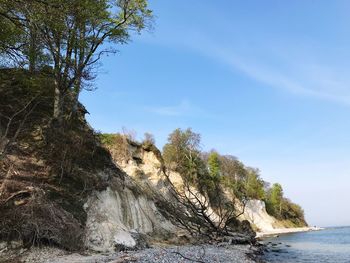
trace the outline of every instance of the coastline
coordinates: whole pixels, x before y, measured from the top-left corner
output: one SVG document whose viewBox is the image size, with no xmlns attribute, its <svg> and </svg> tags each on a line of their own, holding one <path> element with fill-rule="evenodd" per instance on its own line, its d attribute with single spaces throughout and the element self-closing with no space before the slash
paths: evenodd
<svg viewBox="0 0 350 263">
<path fill-rule="evenodd" d="M 258 258 L 260 254 L 260 248 L 247 245 L 234 245 L 222 243 L 220 244 L 185 245 L 177 246 L 166 246 L 164 247 L 158 246 L 150 248 L 132 251 L 126 251 L 110 253 L 97 253 L 86 251 L 82 253 L 71 252 L 52 247 L 45 247 L 41 248 L 35 247 L 28 250 L 13 250 L 2 253 L 0 251 L 0 262 L 52 263 L 122 263 L 126 262 L 147 263 L 161 262 L 166 263 L 181 262 L 185 263 L 198 262 L 212 262 L 229 263 L 233 262 L 248 263 L 252 263 L 261 262 Z"/>
<path fill-rule="evenodd" d="M 276 235 L 292 233 L 304 232 L 315 231 L 323 230 L 325 228 L 317 227 L 302 227 L 298 228 L 278 228 L 270 230 L 260 232 L 256 232 L 256 238 L 259 239 Z"/>
</svg>

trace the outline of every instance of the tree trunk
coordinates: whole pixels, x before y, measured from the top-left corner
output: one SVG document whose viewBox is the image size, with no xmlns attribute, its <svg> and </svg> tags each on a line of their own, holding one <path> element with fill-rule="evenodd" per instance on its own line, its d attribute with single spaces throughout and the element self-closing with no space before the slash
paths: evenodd
<svg viewBox="0 0 350 263">
<path fill-rule="evenodd" d="M 55 84 L 54 99 L 54 103 L 53 116 L 55 119 L 59 119 L 61 115 L 61 95 L 60 90 L 58 85 L 57 80 L 55 80 Z"/>
<path fill-rule="evenodd" d="M 279 210 L 280 217 L 282 214 L 282 201 L 280 201 Z"/>
<path fill-rule="evenodd" d="M 74 113 L 77 112 L 78 108 L 79 96 L 81 88 L 81 77 L 78 77 L 76 81 L 75 82 L 73 92 L 73 109 L 72 109 Z"/>
<path fill-rule="evenodd" d="M 30 40 L 28 56 L 29 58 L 29 70 L 30 72 L 34 72 L 36 68 L 37 54 L 37 42 L 36 44 L 37 39 L 35 29 L 31 24 L 30 26 Z M 29 23 L 31 23 L 30 21 Z"/>
</svg>

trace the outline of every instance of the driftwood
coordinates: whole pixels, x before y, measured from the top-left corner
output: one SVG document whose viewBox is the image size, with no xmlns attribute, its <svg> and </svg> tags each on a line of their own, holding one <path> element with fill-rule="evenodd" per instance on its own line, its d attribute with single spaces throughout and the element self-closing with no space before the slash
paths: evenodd
<svg viewBox="0 0 350 263">
<path fill-rule="evenodd" d="M 22 190 L 14 193 L 9 197 L 3 201 L 1 205 L 8 205 L 8 203 L 14 199 L 17 199 L 13 201 L 13 204 L 16 206 L 22 205 L 28 202 L 29 196 L 30 198 L 33 192 L 34 188 L 30 188 L 26 190 Z"/>
</svg>

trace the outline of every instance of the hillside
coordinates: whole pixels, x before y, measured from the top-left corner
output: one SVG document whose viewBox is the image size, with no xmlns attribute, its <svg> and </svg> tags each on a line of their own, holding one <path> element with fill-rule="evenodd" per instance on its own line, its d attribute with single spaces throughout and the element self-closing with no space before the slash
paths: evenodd
<svg viewBox="0 0 350 263">
<path fill-rule="evenodd" d="M 10 247 L 27 247 L 42 245 L 56 246 L 68 250 L 82 250 L 86 249 L 103 252 L 146 247 L 153 242 L 177 243 L 202 241 L 227 236 L 236 243 L 252 243 L 254 234 L 248 225 L 236 222 L 224 233 L 214 232 L 220 229 L 201 214 L 195 215 L 187 203 L 182 203 L 175 195 L 163 173 L 164 169 L 159 151 L 152 145 L 142 146 L 142 156 L 136 156 L 141 145 L 131 143 L 128 147 L 132 149 L 136 145 L 136 152 L 131 154 L 133 162 L 128 166 L 124 166 L 116 160 L 114 151 L 109 152 L 100 142 L 100 136 L 93 131 L 86 122 L 84 116 L 86 111 L 80 103 L 76 111 L 66 115 L 65 119 L 60 122 L 53 120 L 49 114 L 52 110 L 52 80 L 49 73 L 30 74 L 24 70 L 1 70 L 0 79 L 0 97 L 4 98 L 0 106 L 1 139 L 0 208 L 0 239 L 8 243 Z M 201 231 L 194 231 L 194 227 L 201 227 Z"/>
<path fill-rule="evenodd" d="M 159 192 L 167 198 L 172 198 L 169 194 L 169 188 L 174 187 L 180 192 L 187 191 L 183 177 L 178 172 L 167 169 L 161 152 L 155 146 L 152 142 L 146 140 L 142 143 L 135 142 L 126 135 L 114 134 L 102 134 L 101 137 L 104 144 L 111 153 L 114 161 L 119 167 L 141 185 L 145 189 L 159 195 Z M 267 212 L 266 208 L 265 201 L 248 197 L 244 201 L 238 199 L 239 193 L 235 197 L 229 187 L 223 183 L 220 189 L 227 199 L 232 200 L 236 202 L 235 206 L 239 221 L 248 220 L 255 230 L 264 232 L 276 229 L 292 227 L 302 227 L 307 225 L 302 215 L 292 216 L 281 219 L 277 218 Z M 215 220 L 221 216 L 215 213 L 216 207 L 212 207 L 207 211 Z M 193 188 L 192 191 L 199 195 L 203 195 L 198 188 Z"/>
<path fill-rule="evenodd" d="M 237 160 L 216 154 L 191 151 L 196 166 L 189 166 L 191 173 L 187 173 L 186 163 L 172 161 L 172 150 L 165 154 L 156 148 L 152 137 L 147 137 L 141 144 L 121 134 L 100 134 L 93 131 L 84 118 L 87 111 L 80 103 L 75 112 L 65 113 L 65 119 L 59 121 L 51 118 L 53 91 L 52 79 L 49 72 L 31 74 L 25 70 L 0 70 L 0 95 L 3 99 L 0 108 L 1 151 L 0 168 L 0 251 L 9 251 L 36 246 L 51 246 L 70 251 L 90 251 L 111 253 L 117 251 L 141 249 L 159 244 L 193 244 L 204 243 L 255 244 L 255 231 L 268 231 L 276 228 L 301 226 L 306 225 L 302 214 L 294 214 L 292 209 L 282 218 L 276 218 L 268 214 L 265 208 L 266 193 L 272 190 L 266 189 L 262 196 L 260 178 Z M 18 252 L 3 257 L 5 262 L 14 260 Z M 283 199 L 287 207 L 293 205 L 288 199 Z M 220 171 L 216 176 L 212 176 L 212 171 Z M 66 97 L 66 104 L 70 104 L 70 98 Z M 230 170 L 235 175 L 230 180 Z"/>
<path fill-rule="evenodd" d="M 243 18 L 232 12 L 222 30 L 212 30 L 213 11 L 221 9 L 203 3 L 183 9 L 182 5 L 151 3 L 147 0 L 73 0 L 33 0 L 0 0 L 0 262 L 38 262 L 42 263 L 63 262 L 137 262 L 141 263 L 166 262 L 256 262 L 269 248 L 260 242 L 263 236 L 296 231 L 309 231 L 302 207 L 287 198 L 281 184 L 264 181 L 259 169 L 244 163 L 235 156 L 221 153 L 207 145 L 204 152 L 201 135 L 190 128 L 174 128 L 160 150 L 152 134 L 146 133 L 142 142 L 129 132 L 106 134 L 98 131 L 87 122 L 86 116 L 90 110 L 96 114 L 94 106 L 113 105 L 107 112 L 109 123 L 114 121 L 114 115 L 131 122 L 135 115 L 148 127 L 166 129 L 176 123 L 181 126 L 186 123 L 203 128 L 206 135 L 214 128 L 218 128 L 216 145 L 225 145 L 226 150 L 232 139 L 239 141 L 240 148 L 254 149 L 256 154 L 267 145 L 256 142 L 254 138 L 265 141 L 275 134 L 271 142 L 284 142 L 285 126 L 277 124 L 281 120 L 285 121 L 285 114 L 274 115 L 284 97 L 274 96 L 264 88 L 285 85 L 261 76 L 274 75 L 254 69 L 250 64 L 259 64 L 245 56 L 259 49 L 259 44 L 239 46 L 244 42 L 247 23 L 235 23 L 230 17 Z M 81 102 L 81 95 L 97 88 L 102 90 L 94 105 L 84 100 L 91 109 L 87 109 Z M 116 62 L 102 57 L 119 53 L 135 36 L 138 43 Z M 161 25 L 152 43 L 137 35 L 155 30 L 156 21 Z M 277 143 L 266 159 L 284 161 Z M 100 69 L 104 62 L 109 74 L 101 78 Z M 242 6 L 236 3 L 232 8 L 224 7 L 222 11 L 239 10 Z M 191 27 L 183 31 L 179 23 L 190 23 Z M 220 65 L 235 71 L 234 77 Z M 230 63 L 239 57 L 242 63 Z M 285 167 L 285 177 L 292 170 Z M 160 15 L 154 15 L 152 4 Z M 250 85 L 249 91 L 241 89 Z M 271 243 L 272 252 L 276 245 Z"/>
<path fill-rule="evenodd" d="M 1 105 L 1 134 L 2 150 L 0 183 L 1 187 L 0 206 L 0 238 L 5 241 L 20 241 L 19 246 L 30 246 L 40 244 L 55 245 L 70 250 L 89 248 L 100 251 L 114 250 L 116 245 L 136 245 L 128 230 L 133 229 L 139 233 L 171 232 L 175 227 L 163 217 L 157 210 L 152 199 L 148 198 L 128 176 L 114 165 L 108 151 L 100 145 L 98 138 L 85 121 L 83 114 L 84 110 L 81 105 L 79 110 L 61 125 L 51 121 L 49 116 L 51 101 L 50 77 L 41 75 L 33 76 L 24 71 L 7 70 L 1 72 L 1 97 L 6 98 Z"/>
</svg>

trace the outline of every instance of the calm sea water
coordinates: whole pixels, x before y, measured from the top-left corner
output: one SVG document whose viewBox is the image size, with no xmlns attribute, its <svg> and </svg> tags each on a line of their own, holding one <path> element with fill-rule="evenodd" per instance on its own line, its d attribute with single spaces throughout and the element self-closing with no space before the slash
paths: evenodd
<svg viewBox="0 0 350 263">
<path fill-rule="evenodd" d="M 268 238 L 264 240 L 264 243 L 269 244 L 269 251 L 264 258 L 268 262 L 297 263 L 301 262 L 332 263 L 350 263 L 350 227 L 336 227 L 334 228 L 329 228 L 319 231 L 281 235 L 275 238 Z M 271 242 L 278 245 L 272 246 L 268 242 Z"/>
</svg>

